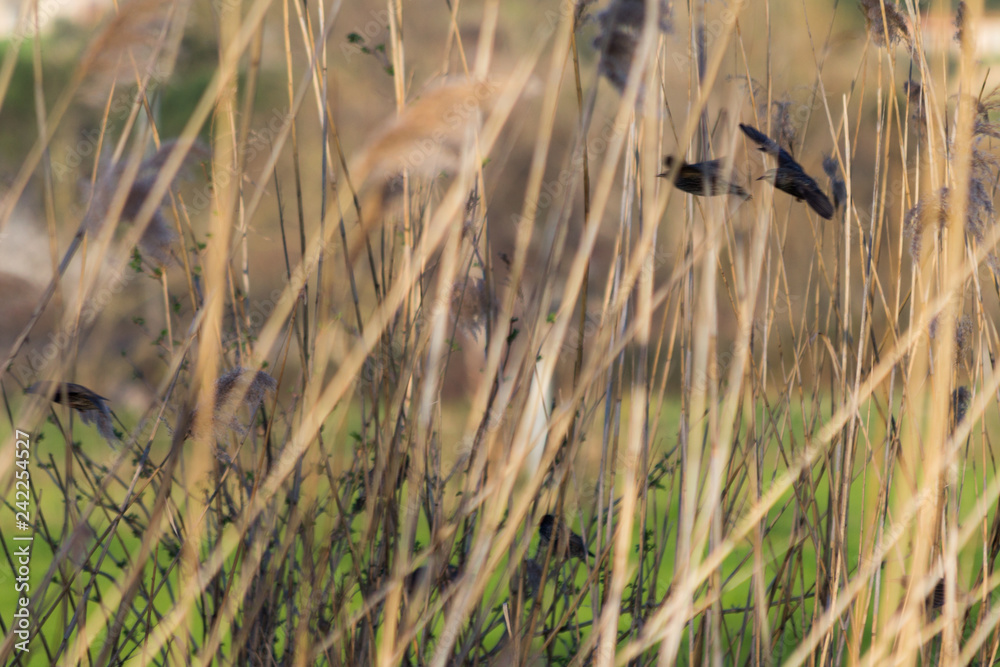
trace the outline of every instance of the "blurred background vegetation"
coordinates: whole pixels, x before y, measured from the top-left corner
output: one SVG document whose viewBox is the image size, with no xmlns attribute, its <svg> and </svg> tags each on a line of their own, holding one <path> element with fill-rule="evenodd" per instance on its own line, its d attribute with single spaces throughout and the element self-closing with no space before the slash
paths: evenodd
<svg viewBox="0 0 1000 667">
<path fill-rule="evenodd" d="M 249 18 L 252 3 L 186 3 L 144 97 L 127 60 L 149 58 L 150 39 L 116 44 L 111 6 L 52 6 L 37 34 L 17 18 L 22 3 L 6 3 L 7 31 L 0 36 L 0 185 L 7 218 L 0 220 L 0 355 L 17 352 L 3 382 L 8 431 L 28 427 L 35 438 L 39 513 L 50 526 L 36 548 L 35 581 L 50 577 L 35 609 L 48 615 L 36 664 L 135 660 L 167 665 L 198 658 L 270 664 L 429 664 L 449 625 L 449 576 L 469 595 L 451 663 L 597 663 L 595 618 L 619 606 L 608 627 L 623 655 L 651 665 L 664 645 L 690 664 L 840 663 L 899 649 L 884 637 L 899 619 L 886 606 L 928 597 L 945 578 L 929 563 L 954 565 L 946 619 L 932 594 L 908 648 L 932 664 L 947 657 L 941 626 L 951 622 L 966 651 L 984 663 L 1000 641 L 992 609 L 1000 519 L 987 488 L 997 480 L 992 445 L 1000 425 L 995 402 L 980 405 L 966 442 L 956 442 L 959 385 L 978 396 L 993 380 L 1000 298 L 994 265 L 982 260 L 961 288 L 954 366 L 947 389 L 931 388 L 937 338 L 901 355 L 888 380 L 864 384 L 900 348 L 953 265 L 913 256 L 906 220 L 934 216 L 916 206 L 944 183 L 928 180 L 926 137 L 944 129 L 930 160 L 965 155 L 956 126 L 959 82 L 974 80 L 985 155 L 997 137 L 1000 0 L 986 2 L 976 28 L 975 74 L 961 70 L 954 7 L 938 2 L 897 7 L 917 19 L 904 43 L 884 46 L 856 3 L 787 0 L 674 4 L 657 52 L 656 89 L 644 88 L 625 128 L 613 125 L 624 98 L 599 72 L 602 3 L 464 2 L 271 5 L 238 62 L 229 104 L 220 92 L 163 210 L 178 232 L 165 263 L 140 242 L 124 259 L 98 245 L 95 227 L 80 235 L 91 180 L 100 184 L 116 147 L 156 172 L 189 123 L 223 64 L 223 43 Z M 361 164 L 419 109 L 488 57 L 488 79 L 501 88 L 537 50 L 540 33 L 547 41 L 474 175 L 452 224 L 464 233 L 434 246 L 403 306 L 376 318 L 458 179 L 449 169 L 402 181 L 351 180 L 344 166 Z M 836 151 L 849 171 L 850 211 L 825 222 L 797 202 L 756 180 L 771 163 L 735 129 L 740 122 L 765 129 L 829 190 L 822 161 Z M 708 202 L 635 177 L 651 146 L 654 157 L 733 157 L 733 179 L 754 193 L 752 202 Z M 31 413 L 23 390 L 42 378 L 83 383 L 114 407 L 116 451 L 64 406 Z M 524 452 L 531 395 L 549 327 L 570 318 L 544 397 L 548 454 L 513 472 L 503 465 Z M 536 532 L 544 513 L 557 513 L 596 550 L 584 565 L 547 553 Z M 278 388 L 233 421 L 217 416 L 226 370 Z M 317 234 L 346 219 L 315 270 L 268 337 L 263 333 Z M 661 300 L 622 283 L 650 209 L 658 214 L 655 247 L 642 261 Z M 698 137 L 679 145 L 698 106 L 698 52 L 719 59 Z M 583 299 L 564 300 L 576 249 L 587 239 L 589 214 L 597 228 Z M 125 611 L 87 638 L 74 612 L 92 594 L 96 610 L 121 595 Z M 558 562 L 536 618 L 517 582 L 550 557 Z M 914 532 L 885 575 L 867 570 L 900 516 Z M 246 129 L 237 177 L 222 180 L 214 157 L 227 129 Z M 547 141 L 546 159 L 531 237 L 519 236 L 537 148 Z M 74 91 L 23 191 L 12 190 L 65 90 Z M 929 486 L 940 492 L 936 524 L 915 526 L 908 502 Z M 314 45 L 332 13 L 319 88 L 308 79 Z M 201 316 L 219 343 L 218 369 L 203 368 Z M 568 52 L 551 54 L 570 4 L 578 14 Z M 194 407 L 215 396 L 214 439 L 197 428 Z M 614 173 L 606 207 L 588 209 L 599 171 Z M 157 620 L 185 629 L 142 656 Z M 447 281 L 448 329 L 433 328 L 439 280 Z M 471 566 L 482 538 L 493 566 L 480 588 Z M 488 341 L 504 340 L 503 371 L 488 371 Z M 211 284 L 225 284 L 225 307 L 213 315 L 205 296 Z M 45 294 L 66 251 L 82 238 L 48 302 Z M 498 323 L 496 299 L 511 288 L 514 317 Z M 934 556 L 912 571 L 901 565 L 919 544 Z M 675 604 L 682 623 L 646 634 Z M 588 148 L 587 194 L 575 156 L 582 142 Z M 446 270 L 452 250 L 461 261 L 453 294 Z M 749 353 L 740 346 L 745 305 L 751 314 Z M 627 134 L 625 157 L 606 155 L 611 141 Z M 615 544 L 624 506 L 633 508 L 623 542 Z M 593 115 L 581 142 L 581 108 L 592 98 Z M 42 303 L 45 307 L 21 348 L 17 339 Z M 636 322 L 652 322 L 650 341 L 637 341 Z M 918 110 L 928 99 L 936 103 L 941 123 Z M 710 575 L 683 569 L 714 557 Z M 434 570 L 416 603 L 420 568 Z M 851 601 L 831 616 L 835 590 Z M 946 455 L 949 473 L 922 464 Z M 689 545 L 696 514 L 704 544 Z M 305 90 L 303 105 L 290 115 L 290 98 Z M 361 370 L 341 376 L 363 348 Z M 645 95 L 655 98 L 655 115 L 641 112 Z M 229 255 L 212 264 L 220 236 Z M 980 654 L 971 637 L 991 632 Z M 921 99 L 915 82 L 939 86 Z M 748 252 L 763 237 L 764 261 Z M 218 204 L 234 191 L 235 213 Z M 527 253 L 523 277 L 510 268 Z M 341 397 L 320 411 L 326 392 Z M 403 18 L 394 34 L 389 11 Z"/>
</svg>

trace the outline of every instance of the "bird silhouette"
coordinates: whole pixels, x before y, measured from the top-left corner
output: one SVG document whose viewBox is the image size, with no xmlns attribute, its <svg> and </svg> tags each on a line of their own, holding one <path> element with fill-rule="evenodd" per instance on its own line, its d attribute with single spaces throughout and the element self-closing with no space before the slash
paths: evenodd
<svg viewBox="0 0 1000 667">
<path fill-rule="evenodd" d="M 679 189 L 692 195 L 707 196 L 724 195 L 728 194 L 738 196 L 745 200 L 751 199 L 751 195 L 743 188 L 722 178 L 723 163 L 721 159 L 717 159 L 698 163 L 690 164 L 682 161 L 673 176 L 673 184 Z M 664 171 L 657 176 L 667 178 L 671 175 L 674 162 L 673 156 L 666 156 L 663 162 Z"/>
<path fill-rule="evenodd" d="M 51 402 L 66 405 L 81 412 L 106 410 L 105 404 L 108 399 L 99 395 L 82 385 L 66 382 L 39 381 L 28 387 L 24 392 L 47 396 L 51 393 Z"/>
<path fill-rule="evenodd" d="M 592 553 L 588 551 L 582 538 L 577 534 L 570 532 L 563 522 L 557 521 L 553 515 L 548 514 L 543 517 L 539 526 L 539 553 L 543 553 L 551 540 L 555 540 L 554 553 L 558 554 L 561 550 L 566 549 L 569 556 L 583 560 L 585 556 L 594 557 Z M 568 547 L 564 547 L 565 535 L 568 535 Z"/>
<path fill-rule="evenodd" d="M 826 219 L 833 219 L 834 207 L 813 178 L 809 176 L 787 151 L 780 147 L 778 143 L 752 126 L 740 124 L 740 128 L 748 138 L 757 143 L 760 150 L 776 157 L 778 162 L 777 168 L 768 170 L 757 180 L 768 180 L 776 188 L 793 196 L 799 201 L 805 201 L 817 214 Z"/>
<path fill-rule="evenodd" d="M 516 595 L 520 587 L 523 585 L 523 591 L 526 598 L 532 598 L 537 594 L 542 580 L 542 566 L 535 559 L 527 559 L 523 561 L 523 567 L 517 569 L 509 581 L 509 588 L 512 595 Z"/>
<path fill-rule="evenodd" d="M 417 591 L 420 586 L 427 585 L 431 588 L 436 588 L 442 591 L 459 579 L 460 571 L 458 567 L 449 563 L 445 565 L 444 569 L 438 574 L 436 582 L 427 582 L 428 577 L 432 575 L 435 571 L 425 566 L 421 566 L 416 569 L 405 577 L 404 584 L 408 595 L 413 596 Z"/>
</svg>

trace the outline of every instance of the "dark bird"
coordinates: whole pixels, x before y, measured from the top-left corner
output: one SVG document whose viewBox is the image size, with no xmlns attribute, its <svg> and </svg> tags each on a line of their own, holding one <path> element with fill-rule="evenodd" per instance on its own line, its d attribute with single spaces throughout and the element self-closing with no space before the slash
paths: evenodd
<svg viewBox="0 0 1000 667">
<path fill-rule="evenodd" d="M 542 579 L 542 567 L 536 560 L 530 559 L 526 559 L 523 563 L 523 567 L 516 569 L 509 582 L 509 588 L 512 595 L 516 595 L 519 589 L 523 584 L 523 591 L 526 598 L 531 598 L 535 596 L 539 590 Z"/>
<path fill-rule="evenodd" d="M 450 564 L 446 564 L 444 568 L 437 576 L 436 583 L 428 580 L 432 573 L 427 566 L 420 566 L 404 578 L 404 585 L 408 595 L 412 596 L 417 592 L 420 587 L 425 587 L 436 588 L 441 591 L 445 590 L 458 579 L 460 572 L 457 566 Z"/>
<path fill-rule="evenodd" d="M 926 598 L 926 602 L 929 607 L 933 609 L 940 609 L 944 607 L 946 599 L 945 578 L 940 578 L 936 583 L 934 589 Z"/>
<path fill-rule="evenodd" d="M 673 184 L 679 189 L 692 195 L 707 196 L 724 195 L 728 194 L 738 196 L 745 200 L 750 199 L 751 195 L 743 188 L 722 178 L 723 163 L 720 159 L 691 164 L 682 161 L 673 176 Z M 670 178 L 674 161 L 673 156 L 666 156 L 663 162 L 664 173 L 658 173 L 658 177 Z"/>
<path fill-rule="evenodd" d="M 553 515 L 547 513 L 542 519 L 539 528 L 539 555 L 548 547 L 550 540 L 555 540 L 554 553 L 558 554 L 565 549 L 564 541 L 568 535 L 568 555 L 583 560 L 585 556 L 594 557 L 587 549 L 582 537 L 569 531 L 567 527 L 561 521 L 557 522 Z"/>
<path fill-rule="evenodd" d="M 111 411 L 107 404 L 108 399 L 97 394 L 86 387 L 75 383 L 46 381 L 39 381 L 28 387 L 24 392 L 40 395 L 55 403 L 66 405 L 79 413 L 81 421 L 85 424 L 91 424 L 96 426 L 99 432 L 112 447 L 116 447 L 120 444 L 117 435 L 114 430 Z"/>
<path fill-rule="evenodd" d="M 48 381 L 39 381 L 28 387 L 25 392 L 49 397 L 52 402 L 64 405 L 81 412 L 106 410 L 105 403 L 108 399 L 101 396 L 81 385 L 73 383 L 63 383 Z"/>
<path fill-rule="evenodd" d="M 400 488 L 407 478 L 410 464 L 410 458 L 409 454 L 405 454 L 397 474 L 394 488 Z M 367 500 L 366 486 L 362 485 L 358 496 L 352 505 L 351 510 L 352 513 L 358 513 L 364 510 Z M 374 462 L 368 474 L 369 481 L 369 486 L 380 484 L 381 480 L 375 478 L 376 467 Z M 386 466 L 383 471 L 384 476 L 390 475 L 389 466 Z"/>
<path fill-rule="evenodd" d="M 964 386 L 960 386 L 951 393 L 950 416 L 951 430 L 953 431 L 964 419 L 971 400 L 971 394 L 968 388 Z"/>
<path fill-rule="evenodd" d="M 813 178 L 809 176 L 787 151 L 772 139 L 752 126 L 740 124 L 740 128 L 748 138 L 757 143 L 760 150 L 777 157 L 778 167 L 767 171 L 757 180 L 768 180 L 774 187 L 791 195 L 799 201 L 806 201 L 817 214 L 826 219 L 833 219 L 834 207 Z"/>
</svg>

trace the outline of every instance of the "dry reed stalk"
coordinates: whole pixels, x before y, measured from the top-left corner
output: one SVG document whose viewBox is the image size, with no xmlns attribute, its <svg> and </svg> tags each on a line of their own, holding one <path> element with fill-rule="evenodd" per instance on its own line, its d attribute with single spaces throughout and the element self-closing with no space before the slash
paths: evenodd
<svg viewBox="0 0 1000 667">
<path fill-rule="evenodd" d="M 923 120 L 917 149 L 923 183 L 909 173 L 905 109 L 897 108 L 881 59 L 855 74 L 839 126 L 823 104 L 836 149 L 824 165 L 840 217 L 813 232 L 813 252 L 796 267 L 804 227 L 795 213 L 776 221 L 767 196 L 734 213 L 710 201 L 690 201 L 676 256 L 663 261 L 656 240 L 675 218 L 654 179 L 662 136 L 652 75 L 659 20 L 628 19 L 630 58 L 618 74 L 617 134 L 601 152 L 582 227 L 571 226 L 581 173 L 572 156 L 562 165 L 575 175 L 546 218 L 536 206 L 566 106 L 557 93 L 586 5 L 566 13 L 549 43 L 532 51 L 489 108 L 475 153 L 462 136 L 434 148 L 454 169 L 454 179 L 436 191 L 407 175 L 398 190 L 407 237 L 372 235 L 381 254 L 369 253 L 373 298 L 352 287 L 357 328 L 326 319 L 336 302 L 324 263 L 340 212 L 371 213 L 344 187 L 317 225 L 299 210 L 300 261 L 287 260 L 285 293 L 255 340 L 242 338 L 243 317 L 232 318 L 241 341 L 234 352 L 216 346 L 239 302 L 224 222 L 254 211 L 261 196 L 221 192 L 211 237 L 223 236 L 197 281 L 187 270 L 192 302 L 213 301 L 188 322 L 175 317 L 166 378 L 156 388 L 159 412 L 196 388 L 213 408 L 199 417 L 226 431 L 245 400 L 257 405 L 275 381 L 250 370 L 297 345 L 299 377 L 289 402 L 268 415 L 267 444 L 226 462 L 182 459 L 183 423 L 169 453 L 146 450 L 160 464 L 147 480 L 141 462 L 132 481 L 97 477 L 98 464 L 66 446 L 67 479 L 52 477 L 67 499 L 82 488 L 103 521 L 141 531 L 136 561 L 114 566 L 91 549 L 89 582 L 64 590 L 87 600 L 102 576 L 123 583 L 99 591 L 105 604 L 122 610 L 74 620 L 55 656 L 78 662 L 101 631 L 112 637 L 100 660 L 136 655 L 148 661 L 304 659 L 331 664 L 428 664 L 544 661 L 742 663 L 858 662 L 919 656 L 921 662 L 990 660 L 1000 644 L 986 601 L 997 580 L 986 562 L 973 587 L 965 555 L 986 548 L 1000 487 L 989 471 L 989 420 L 1000 379 L 988 363 L 1000 339 L 989 322 L 989 267 L 999 233 L 991 222 L 996 174 L 988 97 L 959 96 L 960 130 L 950 145 Z M 537 57 L 553 48 L 522 208 L 504 297 L 494 304 L 493 275 L 474 246 L 478 225 L 496 212 L 480 157 L 489 156 Z M 418 136 L 434 136 L 434 120 L 406 119 L 402 3 L 390 3 L 398 119 L 350 164 L 354 176 L 396 165 Z M 528 399 L 533 382 L 550 380 L 572 337 L 583 342 L 589 275 L 608 220 L 617 224 L 600 317 L 575 361 L 574 383 L 541 408 Z M 580 575 L 528 556 L 536 518 L 545 512 L 579 517 L 594 556 Z M 454 331 L 465 328 L 485 344 L 486 368 L 467 416 L 440 398 Z M 676 137 L 685 146 L 695 135 L 734 27 L 711 42 L 703 78 L 689 82 L 690 117 Z M 863 7 L 875 44 L 907 42 L 918 61 L 920 45 L 899 8 L 879 3 Z M 925 231 L 911 270 L 902 250 L 880 252 L 906 219 L 908 230 Z M 767 90 L 744 109 L 778 113 L 777 129 L 790 114 L 768 75 Z M 324 78 L 313 68 L 295 91 L 291 45 L 286 47 L 293 117 L 306 89 Z M 585 147 L 596 106 L 579 81 L 576 111 Z M 215 108 L 234 135 L 217 128 L 215 140 L 240 144 L 231 97 Z M 967 42 L 977 7 L 963 7 L 963 91 L 972 85 Z M 602 430 L 599 479 L 582 476 L 577 457 L 596 456 L 596 430 Z M 252 15 L 225 19 L 226 40 L 260 27 Z M 871 204 L 851 172 L 867 176 L 867 143 L 876 154 Z M 327 11 L 298 7 L 306 49 L 316 49 L 311 20 Z M 305 174 L 310 161 L 302 122 L 290 151 Z M 533 474 L 521 475 L 532 442 L 549 442 Z M 920 93 L 921 117 L 942 118 L 943 100 Z M 536 238 L 553 239 L 545 264 L 528 260 Z M 489 46 L 499 13 L 492 2 L 482 19 Z M 975 482 L 976 507 L 963 512 L 966 478 Z M 441 461 L 450 447 L 468 447 L 457 463 Z M 664 406 L 679 385 L 678 416 Z M 113 527 L 106 542 L 133 546 Z M 455 2 L 451 28 L 463 53 Z M 819 58 L 818 88 L 832 79 Z M 607 209 L 622 176 L 619 210 Z M 318 96 L 319 117 L 332 116 L 323 95 Z M 746 59 L 744 23 L 735 53 Z M 288 153 L 281 137 L 268 162 Z M 481 45 L 476 70 L 494 55 Z M 319 172 L 332 153 L 324 137 Z M 898 169 L 908 181 L 897 191 L 892 180 Z M 237 366 L 216 380 L 214 365 Z M 169 304 L 171 281 L 157 283 Z M 167 612 L 152 602 L 170 594 Z M 404 43 L 415 58 L 412 30 Z M 199 366 L 188 369 L 194 344 Z"/>
</svg>

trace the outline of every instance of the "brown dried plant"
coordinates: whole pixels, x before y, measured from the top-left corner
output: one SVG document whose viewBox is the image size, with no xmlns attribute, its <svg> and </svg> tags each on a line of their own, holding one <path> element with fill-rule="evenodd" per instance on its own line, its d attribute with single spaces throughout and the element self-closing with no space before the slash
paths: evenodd
<svg viewBox="0 0 1000 667">
<path fill-rule="evenodd" d="M 982 145 L 983 139 L 979 137 L 974 137 L 971 154 L 967 209 L 965 220 L 965 229 L 968 236 L 978 242 L 982 242 L 985 238 L 988 228 L 993 224 L 995 216 L 992 194 L 993 185 L 1000 166 L 1000 161 Z M 906 213 L 904 220 L 904 231 L 910 239 L 910 251 L 913 258 L 918 258 L 921 251 L 923 235 L 927 227 L 936 222 L 935 233 L 939 233 L 946 225 L 950 207 L 950 193 L 946 186 L 926 196 Z M 988 260 L 992 266 L 996 264 L 995 254 L 991 252 Z"/>
<path fill-rule="evenodd" d="M 410 104 L 400 116 L 387 124 L 369 141 L 359 172 L 388 182 L 402 172 L 434 178 L 442 172 L 454 171 L 458 166 L 462 149 L 470 131 L 479 125 L 481 109 L 488 108 L 496 91 L 496 85 L 487 81 L 467 81 L 437 85 L 424 92 L 419 99 Z"/>
<path fill-rule="evenodd" d="M 859 6 L 864 15 L 868 34 L 872 40 L 877 46 L 886 47 L 892 46 L 901 41 L 908 48 L 912 48 L 912 33 L 909 20 L 893 3 L 882 0 L 861 0 Z M 885 19 L 883 22 L 883 6 L 885 14 Z"/>
<path fill-rule="evenodd" d="M 976 115 L 974 121 L 973 134 L 976 136 L 985 136 L 1000 139 L 1000 122 L 991 121 L 990 114 L 992 112 L 1000 111 L 1000 86 L 985 96 L 976 100 Z"/>
<path fill-rule="evenodd" d="M 835 209 L 839 209 L 847 200 L 847 194 L 846 183 L 838 161 L 834 156 L 824 156 L 822 165 L 824 171 L 830 179 L 830 189 Z"/>
<path fill-rule="evenodd" d="M 215 404 L 212 422 L 214 439 L 224 440 L 229 429 L 242 436 L 246 434 L 252 422 L 252 417 L 268 393 L 277 390 L 277 380 L 264 371 L 252 371 L 237 365 L 232 369 L 220 375 L 215 384 Z M 251 415 L 251 423 L 244 425 L 239 418 L 239 412 L 244 406 Z M 196 420 L 193 415 L 190 424 L 195 424 Z M 189 430 L 188 437 L 193 434 Z"/>
<path fill-rule="evenodd" d="M 172 3 L 168 0 L 132 0 L 121 4 L 116 14 L 91 43 L 81 61 L 81 70 L 89 75 L 108 78 L 115 78 L 131 64 L 129 56 L 130 51 L 138 63 L 144 61 L 152 45 L 156 44 L 165 29 Z"/>
<path fill-rule="evenodd" d="M 793 101 L 787 98 L 780 100 L 772 100 L 770 107 L 771 125 L 770 134 L 780 146 L 794 154 L 794 144 L 797 137 L 797 129 L 792 117 Z M 762 120 L 767 117 L 766 100 L 761 100 L 758 111 Z"/>
<path fill-rule="evenodd" d="M 903 230 L 909 241 L 909 248 L 911 256 L 916 260 L 920 257 L 923 245 L 924 228 L 936 223 L 936 230 L 942 229 L 947 223 L 949 207 L 949 190 L 946 186 L 937 191 L 924 196 L 917 204 L 907 211 L 904 217 Z"/>
<path fill-rule="evenodd" d="M 927 119 L 925 105 L 923 95 L 923 86 L 919 81 L 909 80 L 903 83 L 903 91 L 907 97 L 909 108 L 909 118 L 915 122 L 918 133 L 923 134 Z"/>
<path fill-rule="evenodd" d="M 623 94 L 645 20 L 646 3 L 642 0 L 613 0 L 605 10 L 597 15 L 601 30 L 593 43 L 601 52 L 599 71 L 619 93 Z M 659 30 L 663 33 L 669 33 L 672 29 L 672 6 L 665 0 L 659 0 L 657 22 Z"/>
<path fill-rule="evenodd" d="M 954 24 L 956 29 L 954 36 L 955 41 L 961 44 L 963 39 L 967 8 L 964 0 L 961 0 L 957 6 Z"/>
<path fill-rule="evenodd" d="M 489 318 L 489 313 L 497 311 L 496 304 L 490 296 L 488 285 L 483 278 L 471 278 L 467 281 L 461 280 L 453 285 L 451 301 L 451 313 L 458 329 L 464 331 L 477 338 L 484 331 Z"/>
<path fill-rule="evenodd" d="M 959 363 L 971 352 L 972 348 L 973 329 L 972 318 L 966 315 L 958 319 L 955 326 L 955 347 L 956 357 Z"/>
<path fill-rule="evenodd" d="M 123 160 L 113 164 L 106 164 L 99 170 L 93 188 L 88 181 L 82 181 L 80 187 L 89 202 L 82 224 L 87 233 L 96 234 L 104 225 L 112 211 L 115 195 L 120 182 L 127 170 L 127 163 Z M 121 210 L 120 219 L 130 222 L 135 220 L 153 189 L 169 156 L 178 142 L 174 140 L 163 142 L 155 153 L 141 163 Z M 169 265 L 171 247 L 177 236 L 158 206 L 138 243 L 141 250 L 159 265 Z M 199 144 L 194 144 L 188 156 L 207 156 L 207 150 Z"/>
</svg>

